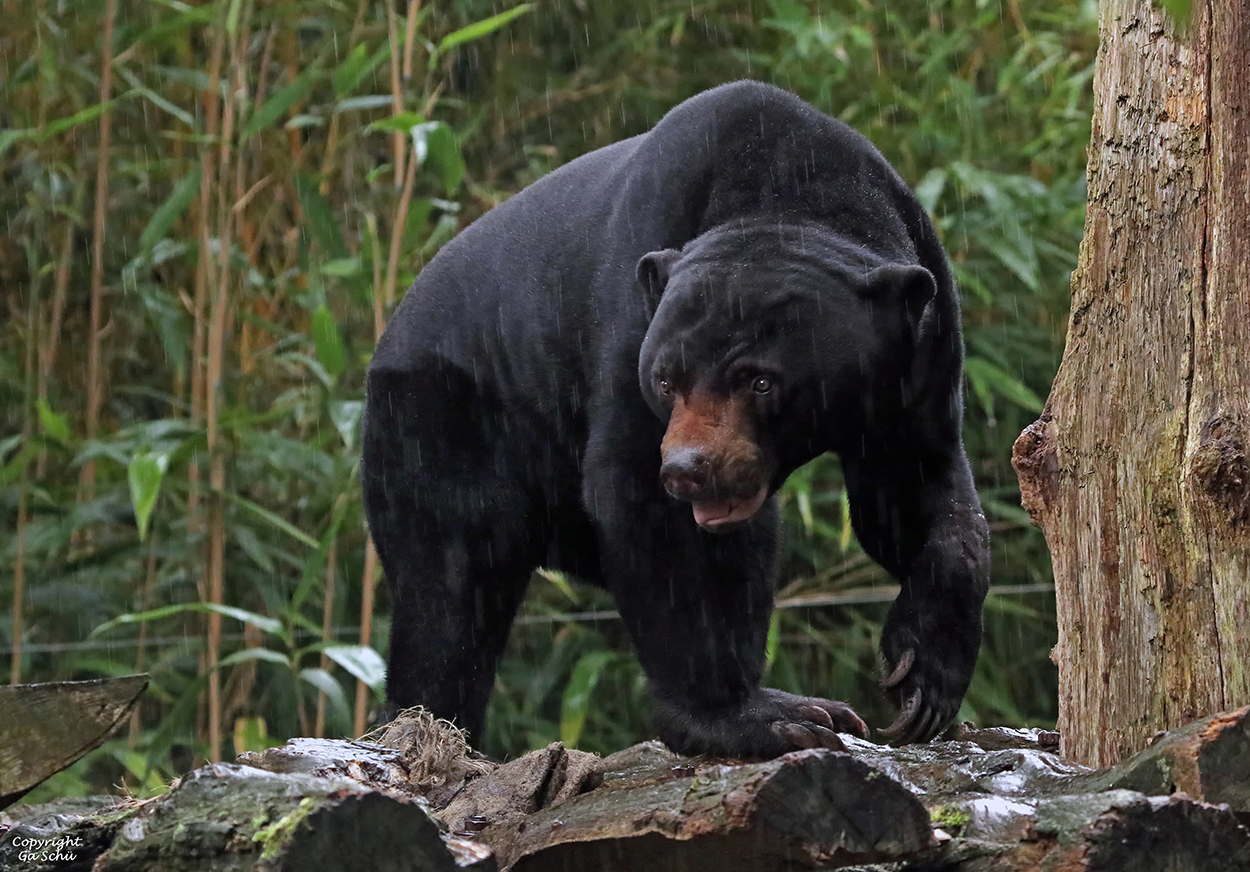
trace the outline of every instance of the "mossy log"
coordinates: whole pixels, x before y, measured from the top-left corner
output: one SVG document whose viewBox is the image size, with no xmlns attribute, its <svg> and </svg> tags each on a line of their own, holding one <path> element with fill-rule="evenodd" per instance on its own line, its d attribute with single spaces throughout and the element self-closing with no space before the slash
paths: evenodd
<svg viewBox="0 0 1250 872">
<path fill-rule="evenodd" d="M 1243 872 L 1250 867 L 1250 709 L 1208 718 L 1159 737 L 1148 750 L 1108 770 L 1093 770 L 1059 759 L 1055 733 L 960 728 L 949 741 L 893 749 L 844 736 L 845 753 L 812 749 L 757 763 L 678 757 L 652 741 L 603 758 L 553 745 L 499 766 L 471 752 L 454 730 L 422 717 L 400 720 L 369 742 L 296 739 L 281 748 L 244 757 L 248 765 L 213 765 L 192 773 L 163 797 L 94 814 L 37 817 L 38 809 L 13 808 L 0 835 L 0 868 L 29 872 L 46 868 L 136 872 L 265 869 L 455 870 L 464 868 L 556 872 L 560 870 L 858 870 L 862 872 L 1021 872 L 1055 868 L 1071 872 Z M 75 864 L 42 865 L 18 855 L 35 840 L 60 838 L 75 852 Z"/>
</svg>

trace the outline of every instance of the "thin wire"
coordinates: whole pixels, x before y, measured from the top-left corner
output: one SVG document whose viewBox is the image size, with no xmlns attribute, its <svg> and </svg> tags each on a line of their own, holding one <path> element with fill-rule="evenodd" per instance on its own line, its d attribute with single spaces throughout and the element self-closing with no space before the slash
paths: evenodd
<svg viewBox="0 0 1250 872">
<path fill-rule="evenodd" d="M 778 600 L 774 606 L 779 609 L 811 608 L 873 604 L 892 601 L 898 594 L 898 586 L 885 586 L 832 594 L 797 595 Z M 528 626 L 562 623 L 589 623 L 620 619 L 615 609 L 563 613 L 520 615 L 514 624 Z M 27 643 L 22 646 L 23 654 L 122 649 L 138 647 L 138 639 L 120 639 L 113 641 L 94 641 L 55 643 Z M 1016 596 L 1054 591 L 1054 584 L 1038 583 L 1034 584 L 992 586 L 989 591 L 990 596 Z M 144 644 L 153 647 L 168 647 L 180 645 L 190 648 L 200 641 L 197 637 L 178 636 L 150 638 Z M 350 638 L 358 635 L 359 629 L 355 626 L 332 627 L 331 634 L 334 638 Z M 242 633 L 221 635 L 222 642 L 240 642 L 245 639 Z M 309 631 L 296 631 L 296 638 L 316 639 L 320 634 Z"/>
</svg>

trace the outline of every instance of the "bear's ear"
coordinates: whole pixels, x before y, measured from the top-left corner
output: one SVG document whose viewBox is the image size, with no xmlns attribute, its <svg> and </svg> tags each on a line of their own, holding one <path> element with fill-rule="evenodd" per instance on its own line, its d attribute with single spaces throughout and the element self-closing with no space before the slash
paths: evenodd
<svg viewBox="0 0 1250 872">
<path fill-rule="evenodd" d="M 936 282 L 931 272 L 922 266 L 911 264 L 891 264 L 881 265 L 869 272 L 862 287 L 863 292 L 873 298 L 899 306 L 907 322 L 915 329 L 919 327 L 926 307 L 936 294 Z"/>
<path fill-rule="evenodd" d="M 681 251 L 674 249 L 665 249 L 647 253 L 641 257 L 636 266 L 636 278 L 644 291 L 650 312 L 654 313 L 664 289 L 668 282 L 672 266 L 681 258 Z"/>
</svg>

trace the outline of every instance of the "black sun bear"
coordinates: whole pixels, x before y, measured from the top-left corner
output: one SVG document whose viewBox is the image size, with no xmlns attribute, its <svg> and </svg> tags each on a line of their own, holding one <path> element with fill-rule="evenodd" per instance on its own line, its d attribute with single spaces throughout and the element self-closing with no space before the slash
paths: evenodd
<svg viewBox="0 0 1250 872">
<path fill-rule="evenodd" d="M 773 496 L 792 471 L 826 451 L 840 455 L 858 540 L 902 584 L 880 640 L 890 673 L 883 683 L 902 710 L 887 734 L 902 742 L 931 740 L 951 722 L 969 683 L 981 639 L 981 608 L 988 584 L 988 533 L 960 438 L 962 345 L 957 293 L 937 234 L 911 191 L 867 138 L 781 89 L 748 81 L 712 89 L 673 108 L 651 131 L 584 155 L 531 185 L 466 228 L 424 268 L 389 322 L 369 367 L 361 476 L 369 524 L 394 598 L 387 695 L 395 708 L 421 704 L 479 737 L 498 661 L 534 568 L 555 567 L 610 590 L 650 683 L 662 740 L 676 750 L 763 759 L 802 747 L 840 747 L 836 731 L 864 734 L 867 728 L 847 704 L 759 687 L 773 594 L 777 518 Z"/>
</svg>

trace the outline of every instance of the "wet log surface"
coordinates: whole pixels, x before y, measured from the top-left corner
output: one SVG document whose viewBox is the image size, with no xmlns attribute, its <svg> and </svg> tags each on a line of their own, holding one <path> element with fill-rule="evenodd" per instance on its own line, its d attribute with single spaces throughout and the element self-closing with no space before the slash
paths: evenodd
<svg viewBox="0 0 1250 872">
<path fill-rule="evenodd" d="M 846 754 L 812 749 L 761 762 L 682 758 L 651 741 L 603 758 L 553 745 L 502 765 L 488 762 L 430 719 L 395 722 L 371 741 L 293 740 L 283 747 L 240 758 L 245 765 L 212 765 L 192 772 L 163 797 L 95 812 L 18 806 L 0 816 L 0 868 L 8 870 L 307 870 L 575 870 L 813 870 L 1007 872 L 1044 869 L 1153 872 L 1219 872 L 1250 869 L 1250 720 L 1245 709 L 1205 719 L 1161 736 L 1145 751 L 1109 770 L 1093 770 L 1058 759 L 1056 734 L 1037 731 L 959 729 L 951 740 L 893 749 L 845 736 Z M 55 862 L 37 858 L 60 841 L 62 854 Z"/>
<path fill-rule="evenodd" d="M 68 682 L 57 682 L 0 686 L 0 808 L 6 807 L 44 780 L 75 762 L 102 742 L 129 714 L 148 685 L 148 675 L 132 675 L 115 678 Z"/>
</svg>

